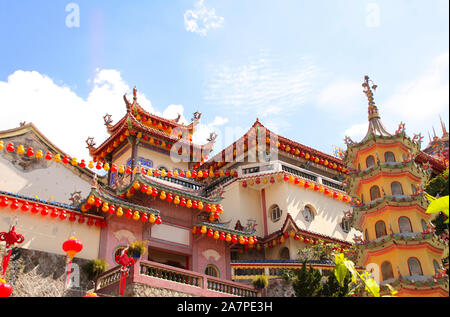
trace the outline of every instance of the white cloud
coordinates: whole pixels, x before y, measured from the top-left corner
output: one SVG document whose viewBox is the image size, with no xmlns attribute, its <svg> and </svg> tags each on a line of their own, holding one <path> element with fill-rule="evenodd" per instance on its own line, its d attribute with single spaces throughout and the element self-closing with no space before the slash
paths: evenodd
<svg viewBox="0 0 450 317">
<path fill-rule="evenodd" d="M 251 57 L 245 65 L 211 65 L 208 70 L 209 76 L 204 94 L 205 103 L 220 107 L 229 112 L 239 115 L 252 115 L 261 118 L 281 115 L 286 116 L 295 111 L 304 104 L 307 95 L 310 91 L 312 80 L 317 71 L 316 67 L 308 58 L 302 57 L 295 58 L 293 62 L 279 56 L 275 56 L 271 53 L 262 51 L 259 56 Z"/>
<path fill-rule="evenodd" d="M 360 142 L 362 139 L 366 134 L 368 130 L 369 123 L 368 122 L 364 122 L 364 123 L 352 125 L 352 126 L 344 131 L 344 136 L 348 136 L 355 142 Z"/>
<path fill-rule="evenodd" d="M 432 123 L 437 122 L 439 114 L 444 118 L 448 118 L 449 96 L 449 53 L 448 51 L 434 58 L 427 70 L 416 78 L 400 85 L 395 91 L 395 93 L 379 106 L 381 114 L 382 120 L 386 122 L 387 126 L 391 126 L 395 127 L 401 121 L 406 122 L 406 132 L 410 135 L 421 132 L 425 136 L 427 130 L 431 130 Z"/>
<path fill-rule="evenodd" d="M 62 150 L 72 156 L 79 158 L 90 159 L 85 142 L 88 136 L 94 137 L 98 147 L 109 135 L 104 125 L 103 116 L 107 113 L 112 114 L 113 124 L 125 115 L 126 110 L 123 98 L 124 93 L 130 95 L 132 89 L 122 78 L 119 71 L 111 69 L 96 71 L 95 78 L 89 81 L 93 86 L 87 98 L 83 99 L 66 86 L 57 84 L 49 77 L 34 71 L 17 70 L 8 77 L 7 81 L 0 81 L 1 108 L 4 112 L 0 117 L 0 131 L 17 127 L 21 121 L 32 122 L 48 139 Z M 156 110 L 144 94 L 138 91 L 138 101 L 143 108 L 152 113 L 174 120 L 180 112 L 182 121 L 186 122 L 184 115 L 184 109 L 182 105 L 169 105 L 162 113 Z M 128 96 L 128 100 L 132 100 L 132 96 Z"/>
<path fill-rule="evenodd" d="M 206 36 L 209 30 L 218 28 L 222 26 L 224 22 L 224 18 L 216 15 L 215 9 L 209 9 L 204 5 L 204 0 L 200 0 L 194 5 L 195 9 L 191 10 L 187 10 L 184 14 L 185 29 L 190 32 L 193 32 L 201 35 L 202 36 Z"/>
</svg>

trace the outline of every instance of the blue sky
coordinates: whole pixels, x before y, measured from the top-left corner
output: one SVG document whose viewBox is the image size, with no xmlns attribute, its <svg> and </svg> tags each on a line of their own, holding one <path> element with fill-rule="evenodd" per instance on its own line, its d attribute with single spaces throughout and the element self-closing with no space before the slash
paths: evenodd
<svg viewBox="0 0 450 317">
<path fill-rule="evenodd" d="M 99 145 L 106 137 L 102 116 L 107 112 L 113 114 L 114 123 L 124 114 L 122 95 L 137 86 L 141 103 L 151 111 L 174 118 L 181 111 L 186 122 L 197 109 L 204 114 L 197 141 L 203 144 L 208 132 L 215 130 L 219 135 L 217 149 L 230 143 L 233 137 L 226 130 L 233 130 L 234 137 L 247 130 L 258 116 L 263 124 L 284 136 L 331 154 L 335 145 L 344 147 L 343 138 L 348 134 L 357 142 L 363 137 L 367 127 L 367 105 L 361 85 L 364 75 L 369 75 L 379 87 L 375 96 L 384 124 L 393 133 L 400 121 L 406 122 L 406 130 L 409 135 L 420 132 L 428 139 L 427 133 L 435 129 L 440 136 L 439 114 L 448 128 L 448 46 L 449 14 L 447 0 L 345 1 L 253 0 L 52 1 L 10 1 L 0 0 L 0 37 L 2 45 L 0 52 L 0 107 L 9 113 L 0 119 L 0 130 L 16 127 L 22 121 L 32 122 L 59 147 L 75 156 L 87 157 L 84 140 L 89 136 L 95 136 Z M 73 25 L 76 11 L 80 24 Z"/>
</svg>

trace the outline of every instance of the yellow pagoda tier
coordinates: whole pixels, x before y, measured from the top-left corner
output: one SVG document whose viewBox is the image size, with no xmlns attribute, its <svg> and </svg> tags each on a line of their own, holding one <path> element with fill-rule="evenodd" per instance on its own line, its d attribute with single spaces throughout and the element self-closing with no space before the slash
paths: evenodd
<svg viewBox="0 0 450 317">
<path fill-rule="evenodd" d="M 405 133 L 404 123 L 400 124 L 398 130 L 393 134 L 389 133 L 382 124 L 372 93 L 377 87 L 366 77 L 362 86 L 369 102 L 369 123 L 368 132 L 361 142 L 356 143 L 346 136 L 347 149 L 344 161 L 349 171 L 347 179 L 346 191 L 356 201 L 351 218 L 351 225 L 363 233 L 364 237 L 355 239 L 359 248 L 358 264 L 371 271 L 382 287 L 382 291 L 389 292 L 384 285 L 389 284 L 398 291 L 398 296 L 448 296 L 448 276 L 443 273 L 442 258 L 448 256 L 448 242 L 440 239 L 434 232 L 430 216 L 426 211 L 429 201 L 424 197 L 423 188 L 430 177 L 432 170 L 429 163 L 420 165 L 415 158 L 420 154 L 422 136 L 416 135 L 411 139 Z"/>
</svg>

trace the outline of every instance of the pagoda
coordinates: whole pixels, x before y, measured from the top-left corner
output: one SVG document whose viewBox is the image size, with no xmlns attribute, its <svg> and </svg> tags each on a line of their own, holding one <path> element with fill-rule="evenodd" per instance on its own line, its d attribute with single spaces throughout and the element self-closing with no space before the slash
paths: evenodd
<svg viewBox="0 0 450 317">
<path fill-rule="evenodd" d="M 423 192 L 423 188 L 430 176 L 432 169 L 429 163 L 421 165 L 416 158 L 420 153 L 421 135 L 416 135 L 411 139 L 405 133 L 403 122 L 394 134 L 389 133 L 383 125 L 373 95 L 377 86 L 366 77 L 362 86 L 368 99 L 368 113 L 369 127 L 366 135 L 358 144 L 346 137 L 347 150 L 344 161 L 349 170 L 346 191 L 356 201 L 351 219 L 352 226 L 364 234 L 364 238 L 358 240 L 358 264 L 369 270 L 380 283 L 382 292 L 389 293 L 384 285 L 389 284 L 398 291 L 398 296 L 448 296 L 448 276 L 443 273 L 441 259 L 448 256 L 448 242 L 441 240 L 434 232 L 430 222 L 430 214 L 425 213 L 429 203 Z"/>
</svg>

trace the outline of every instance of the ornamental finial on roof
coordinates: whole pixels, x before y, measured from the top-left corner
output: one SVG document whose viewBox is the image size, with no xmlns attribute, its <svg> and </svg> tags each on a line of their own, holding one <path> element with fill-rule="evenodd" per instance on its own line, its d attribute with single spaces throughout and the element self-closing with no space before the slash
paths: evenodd
<svg viewBox="0 0 450 317">
<path fill-rule="evenodd" d="M 136 101 L 137 99 L 137 91 L 136 86 L 134 86 L 133 91 L 133 100 Z"/>
<path fill-rule="evenodd" d="M 202 113 L 201 113 L 197 111 L 193 113 L 193 118 L 190 120 L 194 121 L 198 121 L 201 117 Z"/>
<path fill-rule="evenodd" d="M 373 115 L 377 115 L 377 108 L 374 101 L 373 95 L 373 91 L 376 91 L 377 85 L 374 84 L 372 80 L 369 79 L 369 76 L 366 75 L 364 78 L 364 83 L 362 84 L 363 90 L 368 100 L 369 108 L 369 118 Z M 371 82 L 372 86 L 369 86 Z"/>
<path fill-rule="evenodd" d="M 113 117 L 109 114 L 107 112 L 103 118 L 104 119 L 104 123 L 108 128 L 111 125 L 112 121 L 111 117 Z"/>
<path fill-rule="evenodd" d="M 89 150 L 93 148 L 96 144 L 93 137 L 88 137 L 85 142 L 86 142 L 87 146 L 87 150 L 88 148 Z"/>
</svg>

